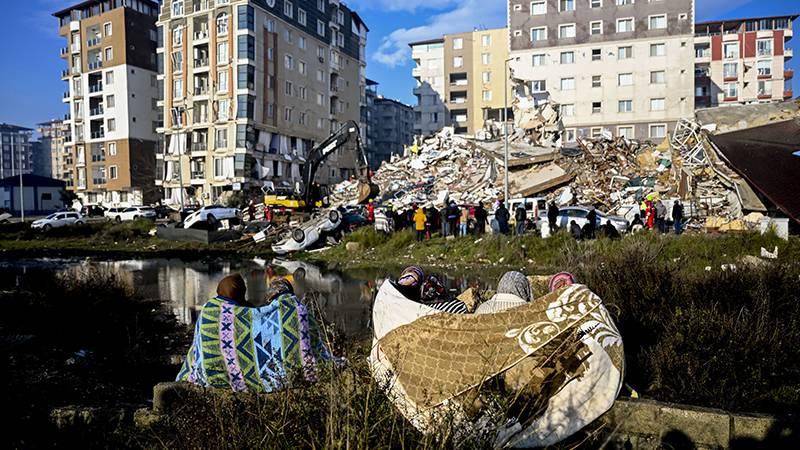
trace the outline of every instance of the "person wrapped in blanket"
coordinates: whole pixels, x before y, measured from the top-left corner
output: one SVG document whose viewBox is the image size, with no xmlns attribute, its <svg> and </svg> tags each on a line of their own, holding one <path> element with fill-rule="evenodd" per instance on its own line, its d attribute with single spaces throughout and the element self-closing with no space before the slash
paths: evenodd
<svg viewBox="0 0 800 450">
<path fill-rule="evenodd" d="M 468 312 L 466 304 L 459 300 L 451 298 L 450 294 L 438 277 L 434 275 L 430 275 L 426 276 L 423 269 L 417 266 L 410 266 L 403 270 L 400 276 L 393 284 L 398 291 L 410 300 L 421 303 L 427 306 L 444 312 L 456 314 L 464 314 Z"/>
<path fill-rule="evenodd" d="M 195 327 L 194 338 L 176 381 L 184 381 L 207 387 L 231 390 L 235 392 L 274 392 L 304 383 L 317 381 L 320 370 L 324 365 L 342 363 L 330 352 L 315 318 L 306 305 L 295 296 L 291 283 L 284 279 L 273 279 L 268 287 L 265 306 L 255 307 L 246 301 L 246 284 L 239 274 L 225 277 L 219 284 L 216 296 L 204 305 Z"/>
</svg>

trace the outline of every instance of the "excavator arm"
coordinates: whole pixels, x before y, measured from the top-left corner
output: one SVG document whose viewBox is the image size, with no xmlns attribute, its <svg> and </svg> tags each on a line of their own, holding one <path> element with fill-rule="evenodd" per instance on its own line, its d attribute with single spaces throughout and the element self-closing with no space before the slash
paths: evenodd
<svg viewBox="0 0 800 450">
<path fill-rule="evenodd" d="M 378 187 L 371 183 L 367 154 L 363 148 L 358 124 L 353 121 L 348 121 L 324 141 L 312 149 L 309 153 L 302 177 L 304 184 L 304 191 L 303 196 L 306 205 L 311 206 L 313 202 L 312 197 L 312 186 L 319 168 L 335 150 L 343 148 L 351 141 L 355 143 L 356 159 L 356 171 L 359 182 L 359 203 L 363 203 L 378 194 Z"/>
</svg>

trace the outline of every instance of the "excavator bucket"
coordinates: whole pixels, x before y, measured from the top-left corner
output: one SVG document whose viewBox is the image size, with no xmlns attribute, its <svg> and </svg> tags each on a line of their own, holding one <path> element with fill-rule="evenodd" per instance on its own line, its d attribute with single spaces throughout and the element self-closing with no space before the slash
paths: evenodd
<svg viewBox="0 0 800 450">
<path fill-rule="evenodd" d="M 376 184 L 372 183 L 368 183 L 361 181 L 363 182 L 359 182 L 357 190 L 358 194 L 358 203 L 363 204 L 367 203 L 369 199 L 373 199 L 377 197 L 380 192 L 379 188 Z"/>
</svg>

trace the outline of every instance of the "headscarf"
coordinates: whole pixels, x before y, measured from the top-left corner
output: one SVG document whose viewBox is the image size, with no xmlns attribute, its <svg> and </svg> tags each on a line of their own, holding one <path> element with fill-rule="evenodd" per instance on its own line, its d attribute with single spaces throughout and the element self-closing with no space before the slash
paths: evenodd
<svg viewBox="0 0 800 450">
<path fill-rule="evenodd" d="M 568 272 L 561 272 L 551 277 L 548 283 L 549 292 L 553 292 L 557 290 L 571 285 L 577 283 L 576 277 L 572 274 Z"/>
<path fill-rule="evenodd" d="M 217 295 L 234 301 L 241 304 L 246 304 L 246 284 L 240 274 L 235 274 L 223 278 L 218 285 L 217 290 Z"/>
<path fill-rule="evenodd" d="M 525 275 L 516 271 L 509 271 L 502 276 L 498 284 L 497 291 L 498 294 L 509 294 L 514 295 L 527 302 L 531 302 L 531 289 L 529 281 Z"/>
<path fill-rule="evenodd" d="M 266 296 L 265 296 L 268 302 L 273 300 L 277 297 L 286 293 L 290 294 L 294 294 L 293 287 L 291 283 L 287 279 L 283 278 L 276 278 L 271 281 L 267 287 Z"/>
<path fill-rule="evenodd" d="M 397 285 L 408 287 L 421 287 L 422 284 L 425 278 L 423 269 L 417 266 L 411 266 L 404 269 L 397 281 Z"/>
</svg>

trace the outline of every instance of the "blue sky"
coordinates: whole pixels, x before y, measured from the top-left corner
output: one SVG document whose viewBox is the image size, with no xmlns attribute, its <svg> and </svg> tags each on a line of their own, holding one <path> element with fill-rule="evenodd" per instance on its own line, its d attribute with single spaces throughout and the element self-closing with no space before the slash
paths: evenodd
<svg viewBox="0 0 800 450">
<path fill-rule="evenodd" d="M 57 22 L 50 13 L 79 0 L 16 0 L 4 2 L 4 14 L 0 15 L 0 54 L 3 64 L 0 74 L 0 121 L 27 126 L 66 114 L 66 107 L 60 100 L 67 86 L 59 77 L 66 64 L 58 55 L 59 49 L 67 43 L 57 35 Z M 368 51 L 368 77 L 379 82 L 379 94 L 412 104 L 414 82 L 411 73 L 409 42 L 477 28 L 492 28 L 504 26 L 506 19 L 506 2 L 502 0 L 349 0 L 345 2 L 360 13 L 370 28 Z M 705 20 L 800 13 L 800 0 L 697 0 L 698 20 Z M 800 56 L 795 56 L 789 64 L 800 74 Z M 796 35 L 790 44 L 799 49 L 800 35 Z M 794 82 L 795 90 L 800 89 L 800 83 Z"/>
</svg>

